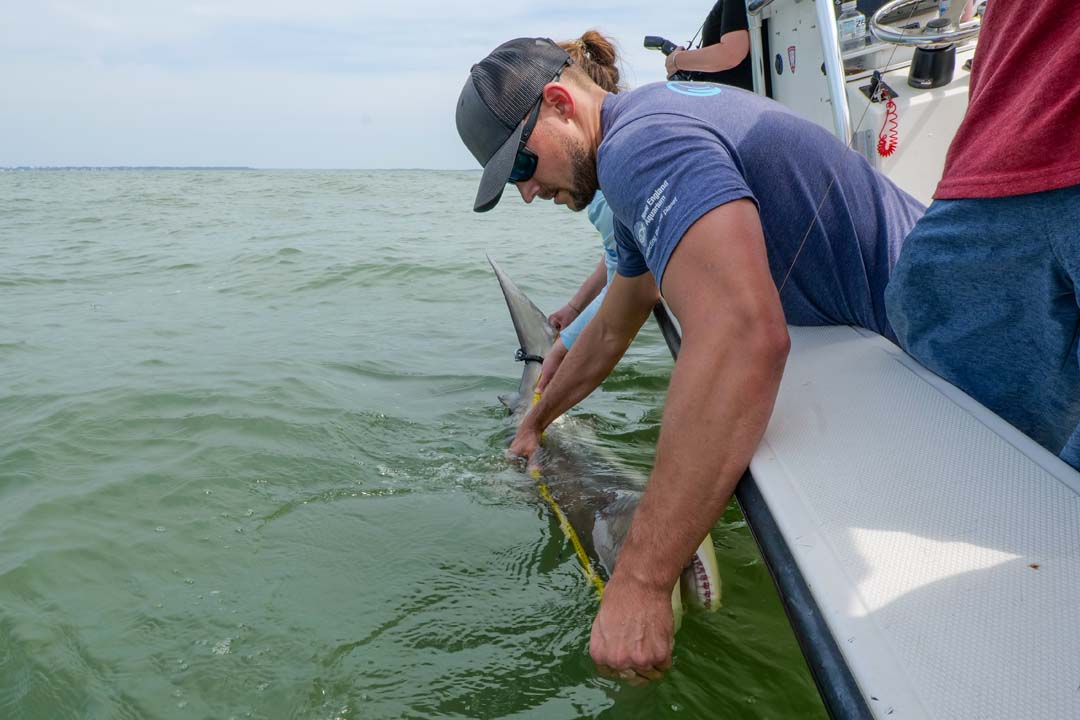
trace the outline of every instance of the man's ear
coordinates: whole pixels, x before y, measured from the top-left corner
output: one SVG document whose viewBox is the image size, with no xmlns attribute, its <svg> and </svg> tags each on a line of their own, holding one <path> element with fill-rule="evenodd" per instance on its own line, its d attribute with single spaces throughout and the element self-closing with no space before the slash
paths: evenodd
<svg viewBox="0 0 1080 720">
<path fill-rule="evenodd" d="M 546 85 L 543 90 L 542 95 L 544 102 L 553 107 L 558 115 L 565 120 L 569 120 L 574 116 L 576 108 L 574 97 L 567 86 L 559 82 L 551 82 Z"/>
</svg>

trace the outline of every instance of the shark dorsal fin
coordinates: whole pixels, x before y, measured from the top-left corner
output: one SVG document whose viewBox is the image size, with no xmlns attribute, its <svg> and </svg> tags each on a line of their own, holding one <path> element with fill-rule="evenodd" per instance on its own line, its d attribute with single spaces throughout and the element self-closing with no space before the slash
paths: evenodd
<svg viewBox="0 0 1080 720">
<path fill-rule="evenodd" d="M 489 262 L 495 272 L 501 287 L 517 334 L 521 349 L 528 355 L 544 357 L 554 341 L 555 332 L 548 322 L 547 318 L 512 281 L 495 261 L 488 257 Z"/>
</svg>

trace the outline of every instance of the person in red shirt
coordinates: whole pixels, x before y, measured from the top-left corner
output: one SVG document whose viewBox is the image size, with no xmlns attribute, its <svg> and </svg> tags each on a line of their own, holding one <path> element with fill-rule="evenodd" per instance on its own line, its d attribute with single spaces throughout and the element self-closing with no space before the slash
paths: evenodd
<svg viewBox="0 0 1080 720">
<path fill-rule="evenodd" d="M 948 152 L 944 172 L 929 209 L 907 238 L 885 296 L 888 316 L 902 347 L 933 371 L 948 380 L 1080 470 L 1080 316 L 1076 288 L 1080 275 L 1080 137 L 1074 128 L 1080 117 L 1080 95 L 1071 79 L 1080 63 L 1080 4 L 1074 0 L 989 0 L 970 78 L 970 106 Z"/>
</svg>

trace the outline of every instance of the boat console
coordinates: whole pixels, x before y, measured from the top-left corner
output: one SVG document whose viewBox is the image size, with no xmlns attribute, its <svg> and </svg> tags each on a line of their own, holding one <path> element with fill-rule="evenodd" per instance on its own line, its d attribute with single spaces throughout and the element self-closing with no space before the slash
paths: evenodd
<svg viewBox="0 0 1080 720">
<path fill-rule="evenodd" d="M 963 0 L 953 0 L 949 13 L 940 18 L 936 0 L 896 0 L 880 4 L 868 19 L 872 37 L 865 46 L 842 53 L 837 35 L 834 5 L 828 0 L 749 0 L 747 4 L 756 93 L 766 94 L 833 132 L 866 157 L 870 164 L 927 205 L 942 172 L 947 149 L 966 111 L 968 95 L 968 61 L 973 57 L 979 22 L 958 23 Z"/>
</svg>

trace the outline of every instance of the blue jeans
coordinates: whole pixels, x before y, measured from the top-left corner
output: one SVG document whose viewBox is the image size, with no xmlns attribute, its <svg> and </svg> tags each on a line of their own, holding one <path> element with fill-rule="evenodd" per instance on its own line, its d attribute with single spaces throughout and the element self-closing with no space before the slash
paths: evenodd
<svg viewBox="0 0 1080 720">
<path fill-rule="evenodd" d="M 1080 316 L 1076 287 L 1080 277 L 1080 185 L 1068 188 L 1014 197 L 935 201 L 907 238 L 885 294 L 888 318 L 903 348 L 930 369 L 948 380 L 1076 468 L 1080 470 L 1080 356 L 1077 351 Z"/>
</svg>

